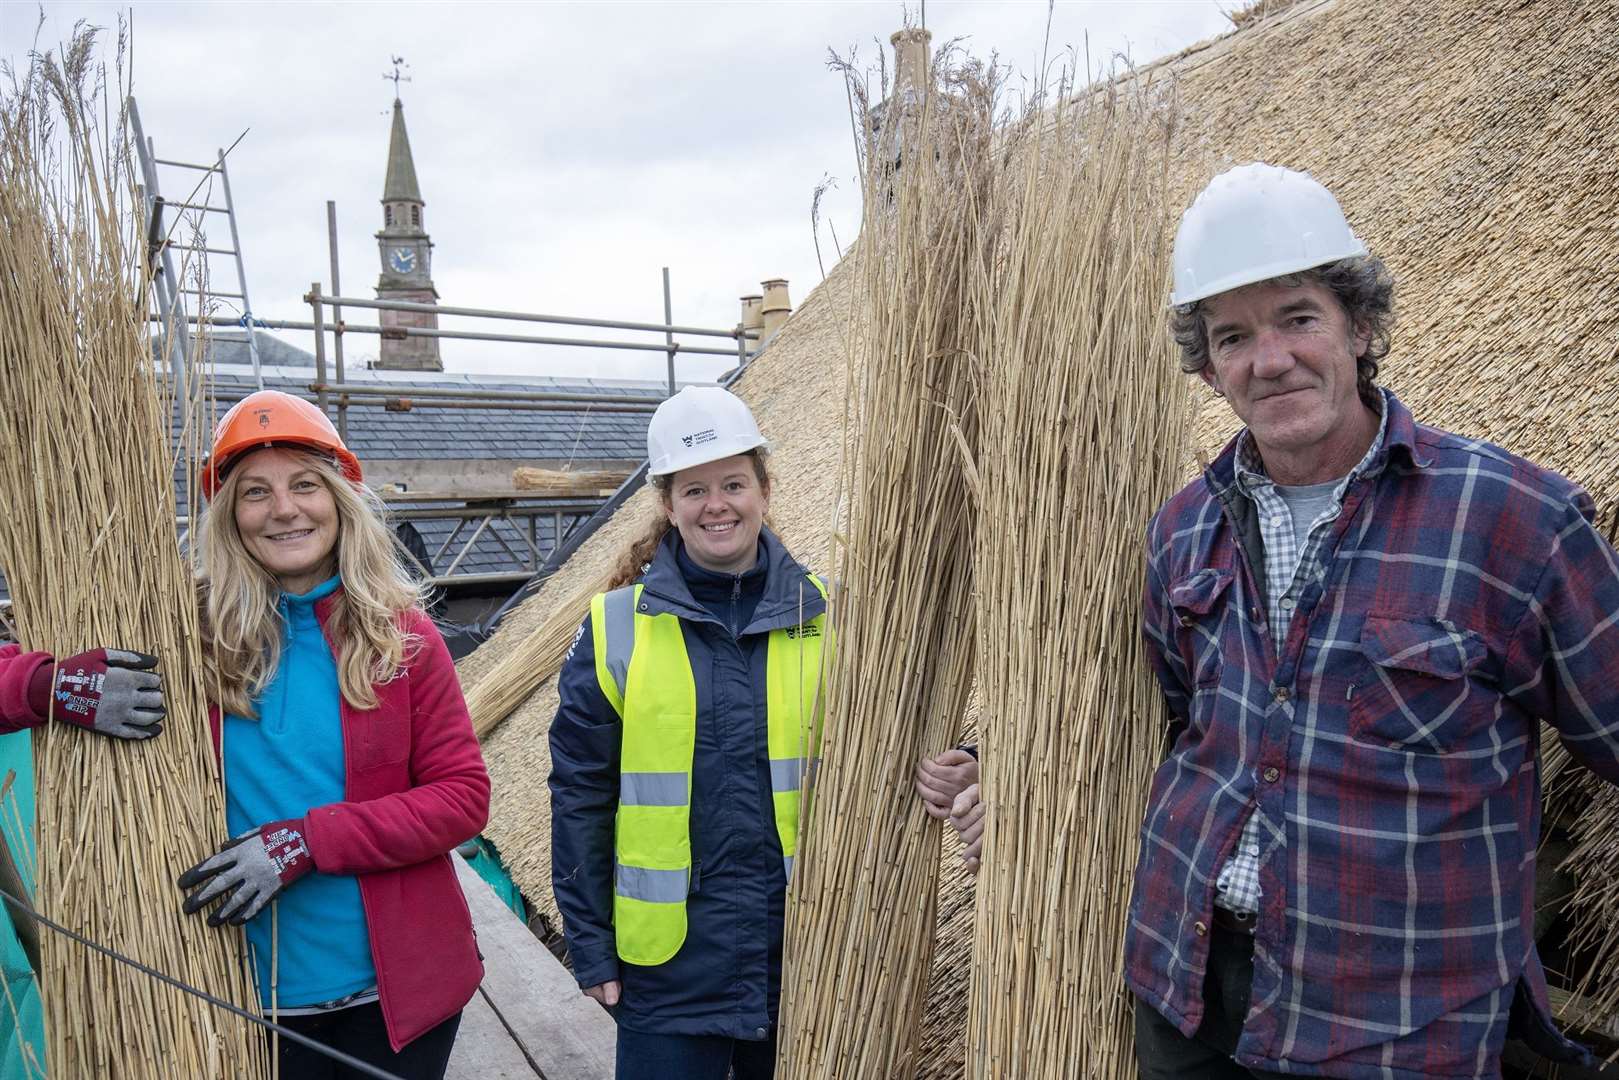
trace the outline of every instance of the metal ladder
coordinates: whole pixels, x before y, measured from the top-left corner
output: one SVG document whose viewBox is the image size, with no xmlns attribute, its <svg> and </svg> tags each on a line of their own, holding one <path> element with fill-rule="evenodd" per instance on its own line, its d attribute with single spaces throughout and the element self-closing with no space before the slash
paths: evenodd
<svg viewBox="0 0 1619 1080">
<path fill-rule="evenodd" d="M 249 298 L 237 223 L 224 150 L 219 150 L 212 165 L 157 158 L 152 140 L 144 133 L 134 96 L 128 99 L 129 116 L 141 173 L 149 260 L 161 260 L 161 268 L 153 277 L 153 301 L 163 333 L 163 352 L 183 393 L 193 317 L 184 298 L 191 296 L 199 316 L 203 291 L 189 286 L 177 276 L 172 251 L 193 252 L 205 260 L 214 255 L 233 258 L 238 291 L 206 290 L 207 297 L 239 301 L 256 388 L 264 388 L 255 335 L 255 321 Z M 224 214 L 229 224 L 231 247 L 227 249 L 208 246 L 169 240 L 164 218 L 166 211 Z M 193 194 L 186 195 L 186 201 L 170 202 L 161 193 L 158 167 L 218 175 L 225 205 L 212 205 L 206 193 L 202 203 L 189 202 Z M 188 188 L 193 193 L 204 186 L 200 182 Z M 204 282 L 214 280 L 209 272 L 200 278 Z"/>
</svg>

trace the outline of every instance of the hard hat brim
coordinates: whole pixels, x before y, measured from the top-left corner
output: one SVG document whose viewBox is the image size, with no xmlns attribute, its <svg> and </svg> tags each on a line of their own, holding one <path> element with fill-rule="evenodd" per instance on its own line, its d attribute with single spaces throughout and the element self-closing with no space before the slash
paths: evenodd
<svg viewBox="0 0 1619 1080">
<path fill-rule="evenodd" d="M 198 485 L 204 498 L 211 501 L 217 494 L 231 471 L 247 455 L 259 449 L 282 447 L 308 450 L 331 456 L 346 479 L 357 485 L 363 483 L 363 472 L 358 459 L 345 448 L 334 448 L 311 441 L 292 439 L 276 439 L 239 448 L 216 463 L 212 458 L 205 461 L 198 474 Z"/>
<path fill-rule="evenodd" d="M 1248 268 L 1240 273 L 1229 274 L 1213 281 L 1185 291 L 1175 290 L 1170 297 L 1169 306 L 1175 308 L 1186 306 L 1234 290 L 1273 279 L 1310 270 L 1345 259 L 1363 257 L 1369 253 L 1364 243 L 1356 239 L 1353 245 L 1346 245 L 1342 250 L 1327 252 L 1325 258 L 1315 256 L 1307 260 L 1283 260 Z"/>
<path fill-rule="evenodd" d="M 687 469 L 747 453 L 753 450 L 761 450 L 768 453 L 768 441 L 761 436 L 745 436 L 736 438 L 721 440 L 678 454 L 673 453 L 660 455 L 658 459 L 649 461 L 648 477 L 652 478 L 674 474 Z"/>
</svg>

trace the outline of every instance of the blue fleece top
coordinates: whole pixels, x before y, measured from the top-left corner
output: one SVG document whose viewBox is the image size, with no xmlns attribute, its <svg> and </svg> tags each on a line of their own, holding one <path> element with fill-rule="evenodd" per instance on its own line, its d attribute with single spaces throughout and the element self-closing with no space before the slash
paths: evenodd
<svg viewBox="0 0 1619 1080">
<path fill-rule="evenodd" d="M 282 594 L 278 602 L 284 625 L 281 658 L 275 674 L 255 703 L 258 721 L 228 714 L 224 717 L 223 746 L 227 823 L 232 836 L 284 819 L 300 819 L 313 808 L 345 799 L 345 765 L 337 665 L 315 615 L 315 603 L 335 591 L 341 580 L 335 576 L 304 595 Z M 263 1006 L 270 1007 L 272 908 L 276 910 L 277 1005 L 284 1008 L 329 1002 L 377 985 L 357 878 L 315 872 L 295 883 L 246 925 Z"/>
</svg>

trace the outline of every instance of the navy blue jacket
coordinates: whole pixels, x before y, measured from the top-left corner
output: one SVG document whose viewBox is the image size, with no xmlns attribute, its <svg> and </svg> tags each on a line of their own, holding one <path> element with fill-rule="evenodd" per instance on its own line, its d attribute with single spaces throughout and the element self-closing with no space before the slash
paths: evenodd
<svg viewBox="0 0 1619 1080">
<path fill-rule="evenodd" d="M 602 693 L 596 675 L 592 629 L 588 616 L 559 675 L 560 704 L 550 731 L 553 888 L 563 919 L 575 976 L 582 988 L 619 978 L 623 988 L 615 1018 L 626 1029 L 656 1034 L 718 1035 L 763 1040 L 776 1020 L 779 999 L 786 882 L 775 824 L 768 763 L 765 666 L 768 632 L 809 620 L 825 611 L 825 603 L 802 567 L 767 528 L 761 532 L 759 565 L 747 575 L 714 575 L 683 559 L 678 532 L 666 535 L 641 583 L 649 614 L 673 613 L 680 618 L 697 688 L 697 726 L 690 825 L 693 857 L 686 941 L 673 958 L 658 967 L 619 963 L 611 923 L 615 815 L 619 790 L 620 720 Z"/>
</svg>

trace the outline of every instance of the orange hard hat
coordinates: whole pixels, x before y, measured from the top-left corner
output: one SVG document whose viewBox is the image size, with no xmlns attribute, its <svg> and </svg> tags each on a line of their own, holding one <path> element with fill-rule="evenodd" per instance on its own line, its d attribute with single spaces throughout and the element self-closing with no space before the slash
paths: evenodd
<svg viewBox="0 0 1619 1080">
<path fill-rule="evenodd" d="M 273 445 L 295 445 L 329 453 L 334 456 L 343 474 L 354 483 L 362 482 L 362 471 L 358 459 L 344 444 L 330 420 L 315 404 L 280 391 L 260 390 L 247 396 L 225 413 L 216 426 L 211 451 L 203 463 L 199 480 L 204 497 L 213 499 L 231 463 L 245 452 Z"/>
</svg>

